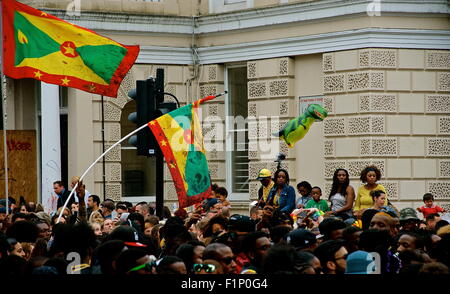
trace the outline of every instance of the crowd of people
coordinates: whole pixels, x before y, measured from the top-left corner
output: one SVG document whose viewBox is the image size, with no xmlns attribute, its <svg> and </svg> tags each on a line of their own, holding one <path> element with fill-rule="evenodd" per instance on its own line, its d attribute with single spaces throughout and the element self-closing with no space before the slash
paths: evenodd
<svg viewBox="0 0 450 294">
<path fill-rule="evenodd" d="M 156 274 L 418 274 L 449 274 L 450 260 L 450 226 L 445 209 L 435 204 L 433 195 L 428 193 L 423 196 L 424 206 L 417 208 L 404 208 L 399 211 L 389 200 L 386 189 L 380 184 L 381 172 L 376 166 L 369 166 L 361 172 L 361 186 L 357 191 L 351 186 L 348 172 L 344 169 L 336 169 L 330 193 L 325 198 L 321 188 L 302 180 L 296 186 L 299 196 L 290 184 L 288 171 L 279 169 L 273 173 L 265 168 L 260 171 L 257 179 L 261 182 L 256 201 L 250 204 L 249 215 L 234 214 L 226 188 L 213 185 L 210 197 L 190 209 L 179 209 L 172 213 L 166 206 L 160 217 L 155 215 L 155 203 L 116 202 L 110 199 L 100 200 L 99 196 L 88 193 L 82 182 L 78 182 L 74 197 L 63 210 L 69 192 L 60 181 L 54 183 L 55 211 L 46 214 L 42 205 L 13 199 L 0 201 L 0 275 L 63 275 L 76 273 L 88 274 L 125 275 Z"/>
</svg>

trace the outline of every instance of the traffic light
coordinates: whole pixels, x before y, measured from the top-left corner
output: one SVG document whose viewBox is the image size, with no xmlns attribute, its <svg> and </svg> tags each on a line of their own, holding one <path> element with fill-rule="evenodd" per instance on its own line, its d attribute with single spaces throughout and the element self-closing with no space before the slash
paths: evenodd
<svg viewBox="0 0 450 294">
<path fill-rule="evenodd" d="M 131 113 L 127 118 L 139 127 L 151 121 L 156 108 L 155 93 L 155 81 L 151 78 L 147 80 L 140 80 L 136 81 L 136 88 L 129 91 L 128 96 L 136 101 L 136 112 Z M 137 155 L 150 156 L 149 150 L 155 150 L 155 144 L 154 138 L 149 128 L 144 128 L 129 139 L 129 143 L 137 148 Z"/>
<path fill-rule="evenodd" d="M 176 109 L 177 109 L 177 104 L 172 102 L 164 102 L 164 70 L 162 69 L 157 69 L 156 73 L 155 90 L 156 104 L 156 108 L 152 115 L 153 119 L 155 119 L 159 117 Z"/>
</svg>

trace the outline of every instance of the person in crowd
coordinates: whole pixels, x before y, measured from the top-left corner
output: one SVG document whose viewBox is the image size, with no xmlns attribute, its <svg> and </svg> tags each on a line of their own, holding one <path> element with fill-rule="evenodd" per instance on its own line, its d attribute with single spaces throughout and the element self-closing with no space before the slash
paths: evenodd
<svg viewBox="0 0 450 294">
<path fill-rule="evenodd" d="M 434 196 L 430 193 L 425 193 L 423 197 L 423 201 L 425 205 L 418 208 L 417 207 L 417 211 L 423 214 L 424 219 L 426 219 L 428 215 L 433 214 L 444 213 L 447 211 L 434 203 Z"/>
<path fill-rule="evenodd" d="M 345 246 L 349 254 L 358 250 L 360 250 L 359 249 L 358 245 L 360 236 L 363 231 L 361 228 L 354 226 L 348 226 L 343 230 L 342 234 L 342 238 L 345 242 Z"/>
<path fill-rule="evenodd" d="M 250 209 L 249 214 L 252 219 L 257 222 L 261 220 L 263 215 L 263 209 L 261 207 L 257 206 L 252 206 Z"/>
<path fill-rule="evenodd" d="M 328 217 L 323 220 L 319 225 L 319 230 L 321 235 L 322 234 L 323 235 L 323 239 L 324 241 L 341 239 L 343 235 L 343 231 L 346 227 L 346 225 L 341 219 L 334 217 Z"/>
<path fill-rule="evenodd" d="M 193 265 L 193 270 L 194 274 L 224 274 L 223 268 L 220 263 L 215 260 L 211 259 L 206 259 L 208 260 L 205 260 L 201 263 L 197 263 Z"/>
<path fill-rule="evenodd" d="M 416 211 L 412 208 L 404 208 L 400 210 L 400 219 L 401 231 L 410 231 L 417 232 L 419 228 L 420 220 L 417 215 Z"/>
<path fill-rule="evenodd" d="M 383 230 L 388 231 L 392 238 L 396 238 L 399 232 L 400 226 L 399 220 L 391 215 L 391 214 L 384 212 L 378 212 L 371 218 L 369 229 L 374 229 Z"/>
<path fill-rule="evenodd" d="M 102 227 L 102 235 L 104 236 L 110 234 L 112 230 L 113 230 L 115 226 L 112 220 L 110 219 L 106 219 L 108 220 L 104 220 Z"/>
<path fill-rule="evenodd" d="M 425 248 L 424 240 L 422 236 L 417 233 L 413 232 L 404 232 L 399 235 L 398 243 L 397 252 L 401 252 L 408 249 L 412 249 L 414 250 L 419 249 L 423 251 Z"/>
<path fill-rule="evenodd" d="M 69 190 L 65 188 L 65 184 L 61 181 L 56 181 L 53 183 L 53 187 L 54 191 L 58 198 L 57 201 L 57 207 L 58 209 L 64 205 L 70 193 L 70 191 Z M 67 205 L 67 207 L 71 207 L 71 204 L 76 201 L 75 200 L 72 196 Z"/>
<path fill-rule="evenodd" d="M 314 251 L 314 255 L 320 260 L 321 266 L 325 274 L 344 274 L 346 270 L 346 261 L 348 253 L 346 249 L 342 240 L 329 240 L 320 244 Z"/>
<path fill-rule="evenodd" d="M 275 183 L 272 179 L 272 174 L 270 170 L 266 169 L 261 169 L 258 174 L 258 177 L 255 179 L 261 182 L 261 186 L 258 191 L 258 201 L 257 206 L 261 208 L 263 208 L 267 203 L 268 197 L 271 190 L 275 184 Z"/>
<path fill-rule="evenodd" d="M 320 198 L 322 195 L 322 191 L 320 187 L 316 186 L 312 188 L 311 193 L 312 199 L 309 200 L 306 204 L 305 208 L 308 209 L 312 208 L 316 208 L 323 212 L 325 212 L 329 211 L 329 208 L 326 200 Z"/>
<path fill-rule="evenodd" d="M 224 274 L 231 274 L 236 273 L 236 263 L 234 259 L 234 255 L 232 249 L 228 246 L 224 244 L 220 243 L 214 243 L 207 245 L 203 253 L 203 260 L 207 260 L 209 259 L 216 260 L 222 266 Z"/>
<path fill-rule="evenodd" d="M 100 208 L 100 197 L 97 195 L 90 195 L 87 202 L 88 218 L 90 223 L 95 222 L 101 223 L 105 220 L 102 214 L 102 210 Z"/>
<path fill-rule="evenodd" d="M 202 260 L 203 252 L 205 248 L 205 244 L 199 241 L 195 241 L 193 240 L 181 245 L 176 251 L 176 256 L 182 259 L 186 267 L 187 273 L 194 273 L 194 264 L 200 264 L 204 261 Z"/>
<path fill-rule="evenodd" d="M 277 208 L 281 212 L 285 212 L 289 214 L 295 209 L 295 191 L 293 187 L 289 185 L 289 175 L 287 171 L 283 169 L 280 169 L 275 172 L 274 177 L 275 186 L 271 190 L 269 194 L 267 203 Z"/>
<path fill-rule="evenodd" d="M 222 204 L 222 208 L 231 208 L 231 204 L 227 199 L 228 195 L 228 191 L 224 187 L 220 187 L 216 189 L 215 194 L 215 198 L 219 199 Z"/>
<path fill-rule="evenodd" d="M 150 216 L 150 210 L 147 202 L 139 202 L 135 207 L 135 211 L 140 214 L 144 217 L 144 219 Z"/>
<path fill-rule="evenodd" d="M 300 195 L 296 202 L 296 208 L 304 208 L 308 202 L 308 201 L 312 199 L 311 193 L 312 187 L 310 183 L 306 181 L 302 181 L 297 184 L 297 190 Z"/>
<path fill-rule="evenodd" d="M 318 242 L 315 234 L 308 230 L 302 229 L 297 229 L 290 232 L 284 237 L 286 244 L 293 246 L 297 251 L 305 251 L 312 252 L 317 248 L 318 244 Z"/>
<path fill-rule="evenodd" d="M 176 256 L 164 256 L 159 262 L 156 267 L 156 270 L 157 274 L 187 274 L 187 270 L 183 260 Z"/>
<path fill-rule="evenodd" d="M 266 275 L 269 274 L 298 274 L 304 269 L 298 267 L 302 265 L 303 261 L 300 257 L 298 252 L 291 246 L 284 244 L 276 244 L 269 249 L 266 256 L 263 261 L 262 266 L 262 274 Z"/>
<path fill-rule="evenodd" d="M 25 259 L 26 254 L 23 249 L 21 243 L 16 240 L 17 239 L 12 238 L 8 238 L 7 241 L 9 245 L 8 254 L 11 255 L 15 255 Z"/>
<path fill-rule="evenodd" d="M 366 209 L 373 207 L 373 200 L 370 194 L 371 191 L 380 190 L 384 192 L 388 197 L 385 187 L 382 185 L 377 183 L 381 178 L 381 173 L 379 169 L 375 166 L 369 166 L 362 170 L 360 175 L 360 179 L 363 184 L 359 189 L 357 195 L 355 202 L 354 209 L 355 215 L 360 218 L 362 214 Z M 387 199 L 384 205 L 388 204 Z"/>
<path fill-rule="evenodd" d="M 71 178 L 71 182 L 70 186 L 72 190 L 73 189 L 77 183 L 78 182 L 80 181 L 80 177 L 78 176 L 74 176 Z M 85 204 L 86 208 L 88 205 L 88 201 L 89 197 L 91 194 L 88 190 L 85 190 Z"/>
<path fill-rule="evenodd" d="M 242 243 L 242 251 L 248 258 L 249 262 L 244 265 L 240 273 L 243 274 L 254 274 L 261 273 L 262 262 L 267 253 L 271 246 L 270 242 L 269 237 L 266 233 L 262 232 L 252 232 L 244 236 Z"/>
<path fill-rule="evenodd" d="M 159 219 L 158 217 L 154 215 L 151 215 L 145 219 L 144 222 L 144 234 L 147 236 L 151 236 L 151 231 L 154 226 L 158 224 L 159 224 Z"/>
<path fill-rule="evenodd" d="M 156 274 L 156 265 L 151 258 L 144 250 L 132 248 L 121 252 L 117 259 L 116 266 L 118 275 L 133 275 L 152 274 Z"/>
<path fill-rule="evenodd" d="M 439 215 L 440 214 L 431 213 L 433 214 L 428 214 L 425 220 L 426 228 L 428 230 L 432 232 L 436 233 L 436 225 L 441 219 Z"/>
<path fill-rule="evenodd" d="M 362 232 L 360 236 L 360 239 L 358 244 L 359 250 L 370 252 L 376 252 L 380 255 L 381 263 L 381 274 L 396 274 L 400 272 L 401 266 L 401 261 L 397 255 L 395 251 L 396 247 L 395 240 L 396 236 L 392 236 L 391 232 L 385 225 L 384 229 L 372 228 Z"/>
<path fill-rule="evenodd" d="M 353 217 L 353 206 L 355 199 L 355 192 L 354 188 L 350 185 L 350 181 L 348 171 L 345 169 L 336 169 L 333 176 L 333 181 L 331 190 L 328 199 L 331 202 L 330 207 L 331 211 L 327 212 L 327 215 L 332 215 L 340 218 L 345 221 L 348 219 Z"/>
<path fill-rule="evenodd" d="M 113 213 L 115 209 L 115 205 L 113 201 L 108 199 L 104 201 L 103 201 L 100 206 L 101 212 L 104 219 L 113 219 Z"/>
</svg>

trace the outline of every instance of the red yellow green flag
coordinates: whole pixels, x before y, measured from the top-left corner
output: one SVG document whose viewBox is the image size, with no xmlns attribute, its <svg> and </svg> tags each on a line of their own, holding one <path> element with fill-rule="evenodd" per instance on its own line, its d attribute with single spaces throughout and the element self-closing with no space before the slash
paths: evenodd
<svg viewBox="0 0 450 294">
<path fill-rule="evenodd" d="M 134 63 L 139 53 L 139 46 L 126 46 L 110 39 L 99 35 L 94 32 L 59 19 L 51 15 L 13 0 L 2 0 L 3 51 L 3 70 L 5 75 L 15 79 L 30 78 L 57 85 L 75 88 L 93 93 L 112 97 L 116 97 L 121 82 Z"/>
<path fill-rule="evenodd" d="M 159 144 L 174 182 L 178 198 L 179 208 L 184 208 L 200 202 L 211 194 L 211 184 L 203 138 L 201 127 L 197 111 L 200 104 L 205 101 L 214 99 L 217 96 L 209 96 L 193 103 L 177 109 L 158 118 L 147 123 Z"/>
</svg>

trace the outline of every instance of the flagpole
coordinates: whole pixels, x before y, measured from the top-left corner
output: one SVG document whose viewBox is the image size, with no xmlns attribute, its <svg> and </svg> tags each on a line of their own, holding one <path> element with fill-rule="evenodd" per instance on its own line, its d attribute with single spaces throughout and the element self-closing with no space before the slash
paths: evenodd
<svg viewBox="0 0 450 294">
<path fill-rule="evenodd" d="M 76 190 L 78 186 L 78 183 L 82 181 L 87 173 L 94 167 L 97 162 L 101 159 L 110 151 L 125 140 L 146 127 L 147 127 L 147 124 L 145 124 L 133 131 L 114 144 L 109 148 L 95 160 L 81 176 L 79 180 L 75 185 L 66 200 L 63 207 L 62 207 L 61 211 L 57 220 L 57 224 L 59 222 L 62 215 L 69 201 Z"/>
<path fill-rule="evenodd" d="M 7 114 L 6 109 L 7 105 L 6 84 L 6 77 L 4 74 L 4 63 L 3 56 L 4 58 L 3 45 L 3 13 L 2 8 L 3 2 L 0 6 L 0 35 L 2 39 L 0 43 L 2 56 L 1 61 L 2 66 L 1 69 L 1 87 L 2 103 L 3 127 L 4 149 L 4 157 L 5 179 L 5 188 L 6 210 L 6 215 L 10 214 L 9 213 L 9 203 L 8 173 L 8 157 L 6 129 L 7 123 Z"/>
</svg>

